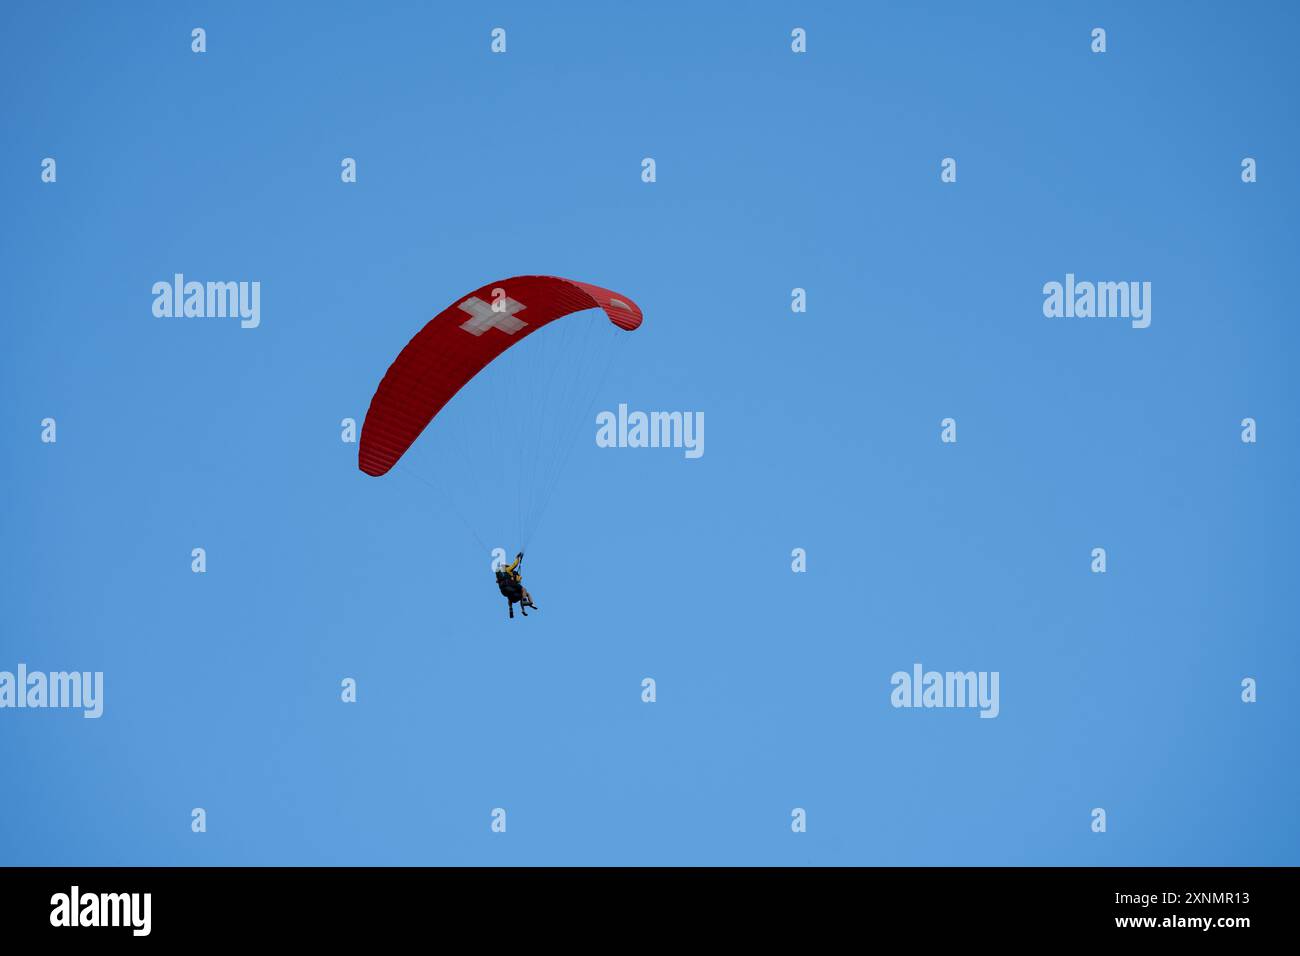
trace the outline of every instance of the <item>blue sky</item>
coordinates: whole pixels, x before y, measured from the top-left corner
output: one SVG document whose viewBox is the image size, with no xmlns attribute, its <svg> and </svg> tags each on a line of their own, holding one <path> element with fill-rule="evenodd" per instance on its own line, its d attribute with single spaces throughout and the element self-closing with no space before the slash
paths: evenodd
<svg viewBox="0 0 1300 956">
<path fill-rule="evenodd" d="M 1294 296 L 1297 12 L 1288 4 L 1110 4 L 748 5 L 476 4 L 288 5 L 10 4 L 0 14 L 0 186 L 7 320 L 0 325 L 0 434 L 5 479 L 0 669 L 104 671 L 105 713 L 0 710 L 0 862 L 22 864 L 1293 864 L 1297 854 L 1296 416 Z M 529 554 L 527 581 L 542 611 L 508 621 L 478 542 L 419 482 L 362 475 L 338 422 L 361 417 L 388 362 L 431 315 L 483 283 L 524 272 L 574 277 L 627 293 L 647 320 L 622 346 L 597 406 L 704 412 L 707 452 L 598 448 L 585 425 Z M 262 283 L 262 326 L 153 317 L 151 285 L 173 275 Z M 1001 673 L 1001 714 L 891 708 L 890 675 L 913 666 Z M 1152 282 L 1153 323 L 1043 317 L 1042 285 L 1065 277 Z M 338 702 L 343 677 L 359 681 L 357 704 Z M 1242 677 L 1259 680 L 1258 703 L 1239 701 Z M 340 183 L 342 157 L 358 159 L 358 183 Z M 1107 548 L 1107 574 L 1089 573 L 1092 548 Z M 939 161 L 957 158 L 958 182 L 940 183 Z M 508 833 L 489 832 L 492 808 L 508 810 Z M 808 53 L 790 52 L 791 28 L 808 30 Z M 938 422 L 952 416 L 960 440 L 942 445 Z M 208 572 L 190 573 L 191 548 L 207 549 Z M 507 29 L 508 53 L 488 52 L 495 26 Z M 1088 51 L 1095 26 L 1109 31 L 1106 54 Z M 807 809 L 808 833 L 791 833 L 791 808 Z M 207 810 L 208 833 L 190 832 L 191 808 Z M 790 312 L 793 287 L 808 290 L 808 313 Z M 1091 808 L 1107 809 L 1107 833 L 1090 832 Z M 1259 182 L 1240 182 L 1245 156 L 1258 159 Z M 58 443 L 40 443 L 44 417 L 58 420 Z M 194 26 L 207 29 L 208 53 L 190 52 Z M 1245 416 L 1258 421 L 1258 443 L 1239 441 Z M 807 548 L 808 572 L 790 572 L 794 547 Z M 45 156 L 58 160 L 56 184 L 39 180 Z M 657 680 L 658 701 L 641 703 L 642 678 Z"/>
</svg>

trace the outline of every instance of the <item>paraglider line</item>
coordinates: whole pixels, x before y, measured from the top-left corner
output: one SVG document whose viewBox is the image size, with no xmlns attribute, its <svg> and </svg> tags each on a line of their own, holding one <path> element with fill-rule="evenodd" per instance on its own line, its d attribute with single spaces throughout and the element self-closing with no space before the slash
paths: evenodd
<svg viewBox="0 0 1300 956">
<path fill-rule="evenodd" d="M 440 495 L 444 503 L 449 507 L 479 544 L 483 551 L 490 553 L 491 549 L 474 530 L 459 509 L 451 499 L 450 495 L 446 494 L 441 488 L 412 470 L 406 463 L 397 463 L 396 469 L 408 474 L 420 481 Z"/>
</svg>

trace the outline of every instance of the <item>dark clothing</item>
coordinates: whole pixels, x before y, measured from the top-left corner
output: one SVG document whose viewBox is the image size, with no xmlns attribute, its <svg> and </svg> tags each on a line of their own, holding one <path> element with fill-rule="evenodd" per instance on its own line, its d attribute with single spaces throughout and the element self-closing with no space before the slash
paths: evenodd
<svg viewBox="0 0 1300 956">
<path fill-rule="evenodd" d="M 499 569 L 496 573 L 497 584 L 502 595 L 513 601 L 521 601 L 523 596 L 521 582 L 518 576 Z"/>
</svg>

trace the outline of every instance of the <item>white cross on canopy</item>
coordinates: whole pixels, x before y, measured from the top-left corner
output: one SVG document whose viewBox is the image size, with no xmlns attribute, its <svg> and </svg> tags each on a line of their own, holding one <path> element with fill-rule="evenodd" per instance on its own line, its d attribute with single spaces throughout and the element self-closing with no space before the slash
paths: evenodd
<svg viewBox="0 0 1300 956">
<path fill-rule="evenodd" d="M 470 314 L 471 318 L 461 324 L 460 328 L 476 336 L 481 335 L 490 328 L 495 327 L 508 334 L 512 335 L 529 324 L 513 315 L 525 308 L 523 304 L 508 297 L 498 301 L 498 308 L 474 296 L 459 304 L 458 308 Z"/>
</svg>

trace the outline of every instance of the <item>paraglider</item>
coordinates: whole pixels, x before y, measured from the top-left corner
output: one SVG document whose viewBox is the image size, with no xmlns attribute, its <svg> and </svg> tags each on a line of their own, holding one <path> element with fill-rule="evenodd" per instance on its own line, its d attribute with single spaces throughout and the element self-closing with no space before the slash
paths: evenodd
<svg viewBox="0 0 1300 956">
<path fill-rule="evenodd" d="M 527 275 L 491 282 L 456 300 L 430 320 L 402 349 L 379 383 L 366 413 L 359 440 L 358 467 L 369 476 L 383 476 L 396 466 L 430 424 L 438 420 L 446 439 L 432 448 L 438 453 L 437 477 L 462 494 L 474 494 L 494 481 L 511 484 L 480 510 L 496 521 L 517 516 L 519 543 L 526 546 L 574 443 L 557 432 L 582 425 L 584 411 L 602 382 L 595 372 L 600 344 L 589 340 L 612 338 L 642 325 L 642 311 L 630 298 L 599 286 L 554 276 Z M 519 379 L 536 378 L 536 382 L 509 382 L 510 394 L 520 396 L 520 409 L 502 415 L 499 403 L 478 418 L 448 404 L 497 359 L 560 318 L 599 307 L 618 332 L 610 336 L 574 319 L 560 324 L 560 331 L 540 336 L 536 351 L 530 346 L 515 364 Z M 513 565 L 496 570 L 498 588 L 508 601 L 511 618 L 514 604 L 537 609 L 519 577 L 523 546 Z M 513 460 L 472 471 L 475 445 L 482 451 L 515 456 Z M 458 480 L 448 469 L 464 462 L 471 472 Z M 506 506 L 505 498 L 518 498 L 515 511 Z M 457 425 L 467 434 L 453 442 Z"/>
<path fill-rule="evenodd" d="M 372 476 L 385 475 L 450 399 L 491 361 L 550 322 L 574 312 L 600 307 L 614 325 L 628 332 L 637 329 L 643 320 L 640 309 L 628 298 L 597 286 L 552 276 L 520 276 L 484 285 L 437 315 L 408 343 L 384 375 L 367 411 L 359 446 L 359 469 Z"/>
<path fill-rule="evenodd" d="M 527 590 L 522 586 L 521 573 L 519 569 L 523 558 L 523 551 L 517 554 L 515 561 L 509 566 L 500 566 L 496 572 L 497 585 L 502 595 L 507 598 L 509 617 L 513 618 L 513 605 L 519 602 L 521 609 L 521 614 L 526 617 L 526 607 L 537 608 Z"/>
</svg>

